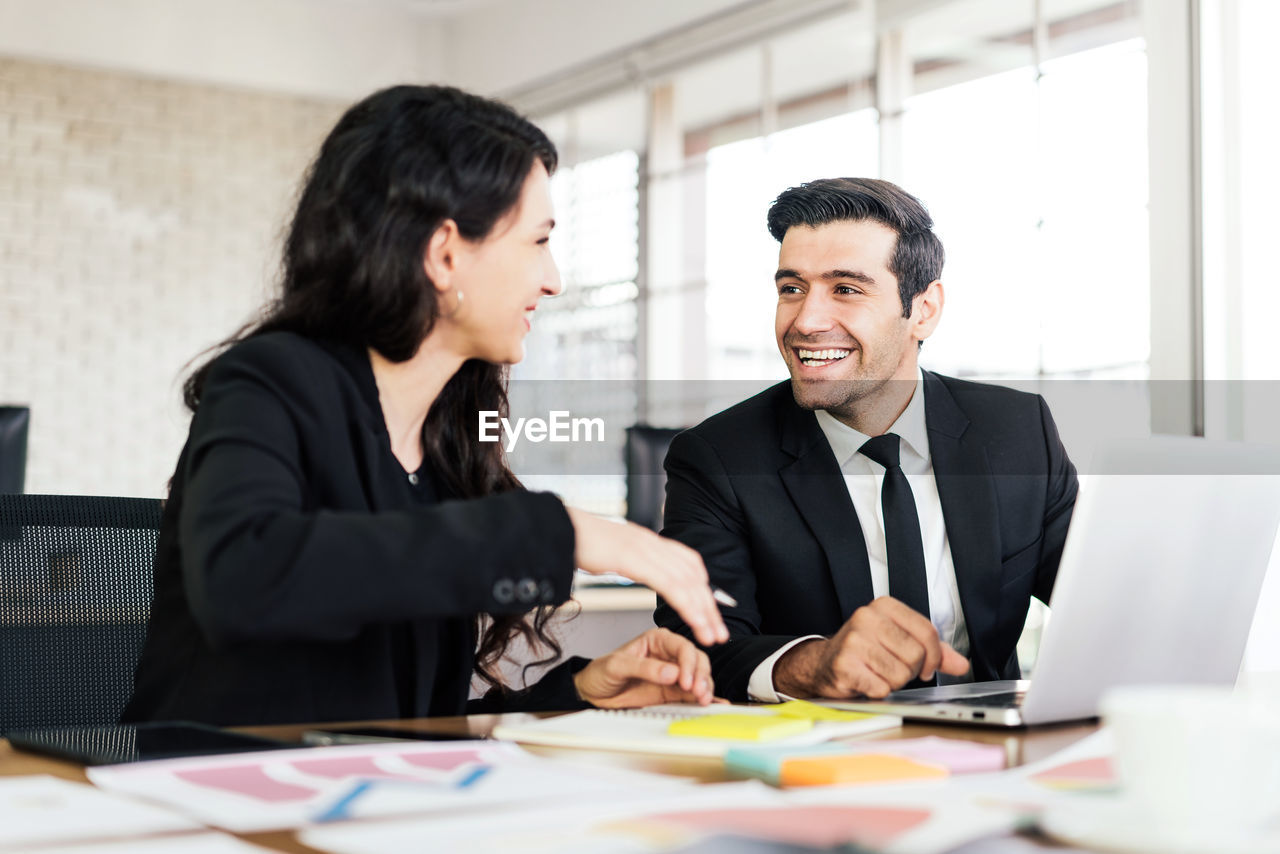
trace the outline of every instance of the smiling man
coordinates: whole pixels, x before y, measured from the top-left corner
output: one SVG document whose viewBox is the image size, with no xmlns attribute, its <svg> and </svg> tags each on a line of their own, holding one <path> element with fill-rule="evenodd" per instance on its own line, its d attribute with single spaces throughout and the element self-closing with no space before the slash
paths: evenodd
<svg viewBox="0 0 1280 854">
<path fill-rule="evenodd" d="M 723 612 L 732 640 L 709 651 L 718 690 L 730 699 L 775 701 L 782 697 L 880 697 L 901 687 L 954 681 L 1019 678 L 1016 650 L 1031 596 L 1049 600 L 1077 490 L 1076 474 L 1040 396 L 941 376 L 919 368 L 917 353 L 941 321 L 943 249 L 922 203 L 895 185 L 882 180 L 843 178 L 816 181 L 783 191 L 768 212 L 769 231 L 780 242 L 775 333 L 791 378 L 677 436 L 666 459 L 668 479 L 664 532 L 701 552 L 713 582 L 738 601 Z M 655 621 L 688 634 L 673 611 L 661 602 Z"/>
</svg>

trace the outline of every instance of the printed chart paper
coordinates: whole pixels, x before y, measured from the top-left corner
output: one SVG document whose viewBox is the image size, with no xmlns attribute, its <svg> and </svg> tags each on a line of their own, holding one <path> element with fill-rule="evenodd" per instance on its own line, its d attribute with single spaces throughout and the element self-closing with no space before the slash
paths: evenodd
<svg viewBox="0 0 1280 854">
<path fill-rule="evenodd" d="M 159 802 L 210 825 L 239 833 L 304 826 L 315 821 L 415 813 L 518 807 L 557 799 L 583 802 L 648 789 L 681 790 L 691 785 L 683 779 L 599 767 L 582 767 L 569 762 L 535 757 L 512 745 L 479 741 L 440 743 L 389 743 L 286 750 L 157 761 L 86 769 L 91 781 L 104 789 Z"/>
</svg>

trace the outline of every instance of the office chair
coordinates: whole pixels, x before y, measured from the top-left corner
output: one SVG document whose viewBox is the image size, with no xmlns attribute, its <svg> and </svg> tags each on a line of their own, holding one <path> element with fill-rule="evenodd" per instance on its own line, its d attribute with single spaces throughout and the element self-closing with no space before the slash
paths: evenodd
<svg viewBox="0 0 1280 854">
<path fill-rule="evenodd" d="M 47 495 L 0 495 L 0 734 L 34 727 L 115 723 L 132 691 L 134 671 L 145 635 L 153 584 L 152 569 L 161 514 L 160 499 Z"/>
<path fill-rule="evenodd" d="M 643 425 L 634 425 L 626 429 L 625 447 L 627 503 L 626 519 L 656 531 L 662 528 L 666 478 L 664 461 L 671 442 L 684 428 L 666 428 Z"/>
<path fill-rule="evenodd" d="M 30 409 L 25 406 L 0 406 L 0 493 L 23 493 L 24 487 L 30 417 Z"/>
</svg>

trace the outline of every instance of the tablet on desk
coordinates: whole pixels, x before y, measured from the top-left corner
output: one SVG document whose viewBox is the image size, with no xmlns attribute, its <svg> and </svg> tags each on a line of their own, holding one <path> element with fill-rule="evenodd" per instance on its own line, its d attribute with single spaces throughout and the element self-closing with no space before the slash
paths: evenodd
<svg viewBox="0 0 1280 854">
<path fill-rule="evenodd" d="M 168 758 L 296 747 L 297 745 L 273 739 L 233 732 L 215 727 L 191 722 L 165 722 L 128 725 L 81 727 L 60 727 L 10 732 L 5 736 L 16 749 L 47 755 L 88 765 L 116 764 Z"/>
</svg>

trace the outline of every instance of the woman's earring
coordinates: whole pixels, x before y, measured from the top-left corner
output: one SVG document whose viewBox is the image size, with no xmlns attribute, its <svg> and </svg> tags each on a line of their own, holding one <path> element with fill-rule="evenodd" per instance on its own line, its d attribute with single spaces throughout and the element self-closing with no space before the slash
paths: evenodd
<svg viewBox="0 0 1280 854">
<path fill-rule="evenodd" d="M 447 319 L 455 317 L 460 311 L 462 307 L 464 296 L 460 290 L 453 289 L 456 296 L 456 303 L 454 308 L 450 313 L 440 315 Z"/>
</svg>

